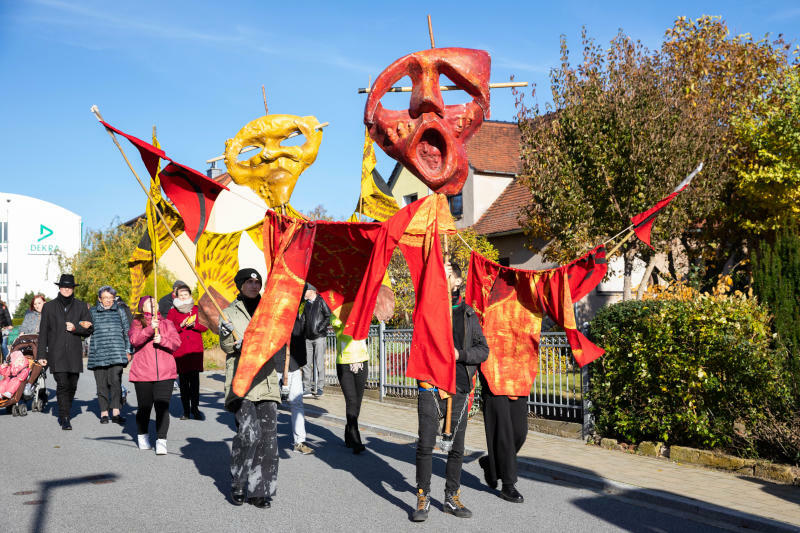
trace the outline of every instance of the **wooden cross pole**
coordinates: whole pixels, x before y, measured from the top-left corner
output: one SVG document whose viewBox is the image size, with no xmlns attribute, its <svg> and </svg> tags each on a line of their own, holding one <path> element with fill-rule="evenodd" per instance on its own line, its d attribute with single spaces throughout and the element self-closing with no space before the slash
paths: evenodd
<svg viewBox="0 0 800 533">
<path fill-rule="evenodd" d="M 150 193 L 136 172 L 118 141 L 113 131 L 106 129 L 112 140 L 117 147 L 140 186 L 150 201 L 159 219 L 165 228 L 172 241 L 177 247 L 183 256 L 193 273 L 205 292 L 209 294 L 211 302 L 217 310 L 224 321 L 229 322 L 229 320 L 222 309 L 210 293 L 207 286 L 184 249 L 180 244 L 166 220 L 161 210 L 154 201 Z M 96 116 L 99 121 L 104 121 L 96 105 L 91 107 L 91 112 Z M 234 330 L 232 333 L 234 340 L 238 341 L 240 339 Z"/>
<path fill-rule="evenodd" d="M 158 301 L 158 272 L 157 268 L 158 258 L 157 250 L 155 248 L 158 244 L 153 242 L 155 235 L 153 235 L 151 239 L 151 251 L 153 258 L 153 277 L 154 289 L 153 291 L 156 302 Z M 152 208 L 154 204 L 151 199 L 150 203 L 152 211 L 145 215 L 149 218 L 153 217 Z M 156 139 L 156 126 L 153 124 L 153 139 Z M 157 326 L 154 329 L 154 336 L 159 336 L 159 330 Z M 158 316 L 158 311 L 155 306 L 152 310 L 153 315 Z"/>
</svg>

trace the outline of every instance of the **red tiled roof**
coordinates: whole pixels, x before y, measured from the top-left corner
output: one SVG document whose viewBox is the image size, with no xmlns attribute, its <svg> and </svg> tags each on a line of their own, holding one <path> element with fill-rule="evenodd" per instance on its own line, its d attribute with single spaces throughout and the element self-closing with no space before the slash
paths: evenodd
<svg viewBox="0 0 800 533">
<path fill-rule="evenodd" d="M 528 205 L 532 200 L 532 194 L 528 188 L 517 180 L 513 180 L 472 227 L 478 234 L 489 235 L 521 230 L 518 220 L 520 213 L 520 209 Z"/>
<path fill-rule="evenodd" d="M 516 175 L 521 171 L 520 148 L 520 132 L 517 124 L 509 122 L 485 121 L 479 130 L 469 141 L 466 148 L 470 164 L 477 172 L 498 173 Z"/>
</svg>

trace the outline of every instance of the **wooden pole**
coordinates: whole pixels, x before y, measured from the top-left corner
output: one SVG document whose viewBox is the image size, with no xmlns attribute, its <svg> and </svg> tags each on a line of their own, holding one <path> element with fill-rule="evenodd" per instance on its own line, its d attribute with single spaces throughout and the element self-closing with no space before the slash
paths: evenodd
<svg viewBox="0 0 800 533">
<path fill-rule="evenodd" d="M 177 240 L 159 207 L 154 201 L 148 190 L 136 172 L 118 141 L 113 131 L 106 129 L 115 144 L 119 150 L 132 173 L 150 201 L 159 219 L 167 231 L 172 241 L 177 247 L 183 256 L 198 281 L 204 290 L 209 294 L 211 302 L 217 310 L 224 321 L 229 322 L 228 318 L 224 312 L 208 290 L 207 286 L 197 271 L 193 263 L 184 249 Z M 97 106 L 92 106 L 91 111 L 100 121 L 104 121 Z M 239 340 L 235 330 L 232 334 L 235 340 Z"/>
<path fill-rule="evenodd" d="M 225 156 L 224 155 L 220 155 L 205 161 L 207 164 L 214 163 L 212 162 L 223 160 Z M 262 149 L 262 147 L 251 146 L 241 150 L 240 154 L 256 150 Z M 313 129 L 320 130 L 330 125 L 330 122 L 325 122 L 318 125 Z M 297 132 L 293 132 L 285 138 L 287 139 L 292 138 L 301 134 Z"/>
<path fill-rule="evenodd" d="M 269 115 L 267 103 L 265 89 L 265 87 L 262 83 L 262 91 L 264 107 L 265 111 L 265 115 Z"/>
<path fill-rule="evenodd" d="M 489 84 L 489 89 L 527 87 L 529 82 L 498 82 Z M 411 92 L 414 88 L 410 86 L 396 86 L 388 89 L 386 92 Z M 464 90 L 462 88 L 455 85 L 440 85 L 440 91 Z M 371 87 L 367 87 L 365 88 L 358 88 L 357 91 L 360 94 L 367 94 L 371 92 Z"/>
<path fill-rule="evenodd" d="M 452 436 L 452 396 L 450 393 L 446 400 L 446 413 L 444 435 Z M 450 262 L 449 243 L 448 236 L 445 232 L 444 236 L 444 253 L 445 259 L 448 263 Z M 450 311 L 451 325 L 452 323 L 452 306 L 449 301 L 448 308 Z M 449 279 L 448 282 L 448 296 L 450 295 L 449 290 Z"/>
<path fill-rule="evenodd" d="M 432 23 L 430 14 L 428 14 L 427 17 L 428 27 L 429 31 L 429 35 L 431 44 L 431 48 L 435 48 L 435 44 L 432 26 Z"/>
<path fill-rule="evenodd" d="M 609 258 L 626 242 L 633 236 L 635 232 L 632 229 L 620 242 L 616 244 L 614 248 L 609 252 L 607 254 L 607 258 Z"/>
<path fill-rule="evenodd" d="M 158 274 L 157 269 L 158 256 L 157 251 L 153 248 L 157 245 L 151 238 L 151 252 L 153 256 L 153 271 L 154 293 L 155 300 L 158 301 L 158 282 L 157 278 Z M 153 124 L 153 139 L 156 139 L 156 126 Z M 154 336 L 159 336 L 159 331 L 157 326 L 154 330 Z M 158 310 L 157 307 L 153 309 L 153 315 L 158 316 Z M 154 213 L 151 212 L 146 215 L 151 218 Z M 150 204 L 154 205 L 151 199 Z M 155 238 L 155 235 L 151 236 Z"/>
</svg>

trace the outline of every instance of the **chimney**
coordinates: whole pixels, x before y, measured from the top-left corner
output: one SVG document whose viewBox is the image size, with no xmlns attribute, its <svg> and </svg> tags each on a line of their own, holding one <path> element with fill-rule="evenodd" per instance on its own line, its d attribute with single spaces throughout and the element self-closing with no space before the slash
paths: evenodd
<svg viewBox="0 0 800 533">
<path fill-rule="evenodd" d="M 207 171 L 207 176 L 212 179 L 215 179 L 223 173 L 221 169 L 216 168 L 216 161 L 212 161 Z"/>
</svg>

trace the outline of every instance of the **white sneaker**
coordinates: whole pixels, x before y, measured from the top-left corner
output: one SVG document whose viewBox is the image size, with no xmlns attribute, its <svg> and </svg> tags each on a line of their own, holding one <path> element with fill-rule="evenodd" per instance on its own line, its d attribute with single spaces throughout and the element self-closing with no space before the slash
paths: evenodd
<svg viewBox="0 0 800 533">
<path fill-rule="evenodd" d="M 149 438 L 149 434 L 138 434 L 138 446 L 140 450 L 148 450 L 152 449 Z"/>
<path fill-rule="evenodd" d="M 158 439 L 157 438 L 155 450 L 156 448 L 156 455 L 166 455 L 167 453 L 167 440 L 165 439 Z"/>
</svg>

